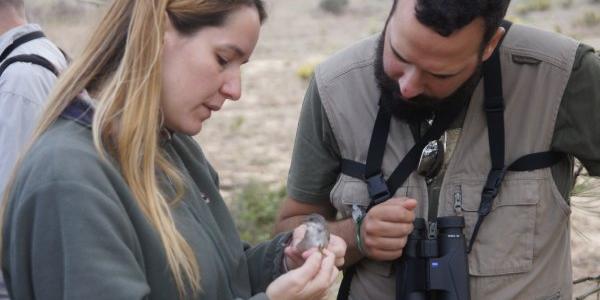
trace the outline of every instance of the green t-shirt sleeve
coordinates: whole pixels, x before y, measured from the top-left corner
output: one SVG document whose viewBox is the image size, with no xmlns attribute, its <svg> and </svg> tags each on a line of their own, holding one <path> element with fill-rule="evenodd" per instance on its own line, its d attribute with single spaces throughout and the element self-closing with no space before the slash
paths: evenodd
<svg viewBox="0 0 600 300">
<path fill-rule="evenodd" d="M 558 114 L 552 144 L 552 150 L 571 154 L 580 160 L 592 176 L 600 176 L 600 56 L 589 46 L 583 44 L 578 48 L 573 69 L 564 93 Z"/>
<path fill-rule="evenodd" d="M 140 250 L 135 238 L 135 234 L 122 205 L 94 185 L 85 185 L 74 179 L 70 181 L 53 181 L 40 186 L 23 197 L 22 201 L 11 203 L 7 216 L 11 218 L 4 229 L 3 262 L 4 274 L 11 274 L 7 280 L 12 299 L 32 299 L 36 298 L 53 299 L 143 299 L 149 296 L 150 292 L 142 265 Z"/>
<path fill-rule="evenodd" d="M 328 119 L 321 102 L 316 81 L 312 78 L 307 89 L 301 111 L 295 141 L 287 184 L 288 195 L 296 200 L 307 203 L 322 203 L 329 200 L 329 194 L 335 183 L 340 172 L 340 152 Z"/>
</svg>

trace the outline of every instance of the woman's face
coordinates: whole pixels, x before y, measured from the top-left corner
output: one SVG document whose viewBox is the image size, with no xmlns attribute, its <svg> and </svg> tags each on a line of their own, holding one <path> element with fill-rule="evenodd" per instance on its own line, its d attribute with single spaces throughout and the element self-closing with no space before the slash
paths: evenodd
<svg viewBox="0 0 600 300">
<path fill-rule="evenodd" d="M 224 24 L 219 27 L 206 27 L 191 35 L 186 36 L 181 34 L 170 24 L 166 28 L 162 61 L 162 93 L 161 106 L 164 116 L 165 126 L 173 131 L 191 135 L 197 134 L 202 129 L 202 123 L 210 117 L 212 113 L 219 110 L 227 99 L 238 100 L 241 95 L 240 67 L 247 62 L 258 40 L 260 25 L 259 16 L 256 8 L 243 6 L 228 16 Z"/>
</svg>

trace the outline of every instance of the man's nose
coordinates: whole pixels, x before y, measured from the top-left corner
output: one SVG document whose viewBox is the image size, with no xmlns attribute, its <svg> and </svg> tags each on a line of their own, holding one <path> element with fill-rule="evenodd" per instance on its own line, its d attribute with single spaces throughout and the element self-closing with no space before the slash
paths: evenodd
<svg viewBox="0 0 600 300">
<path fill-rule="evenodd" d="M 412 67 L 403 74 L 398 80 L 399 87 L 402 95 L 405 98 L 412 98 L 421 94 L 424 90 L 424 86 L 422 82 L 422 76 L 421 72 L 414 67 Z"/>
</svg>

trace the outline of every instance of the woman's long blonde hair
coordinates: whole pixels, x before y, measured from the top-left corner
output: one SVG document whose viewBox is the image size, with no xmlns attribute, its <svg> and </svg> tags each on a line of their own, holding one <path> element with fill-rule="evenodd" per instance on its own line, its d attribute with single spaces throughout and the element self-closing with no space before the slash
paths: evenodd
<svg viewBox="0 0 600 300">
<path fill-rule="evenodd" d="M 182 298 L 189 289 L 194 293 L 200 291 L 200 271 L 194 252 L 176 228 L 169 208 L 184 192 L 183 180 L 176 168 L 167 161 L 159 146 L 159 137 L 161 129 L 161 60 L 165 23 L 170 21 L 181 34 L 191 35 L 204 27 L 222 25 L 229 14 L 244 5 L 256 8 L 262 22 L 266 16 L 262 0 L 115 0 L 111 4 L 82 53 L 62 75 L 51 95 L 46 109 L 33 135 L 32 144 L 51 126 L 64 110 L 82 91 L 86 90 L 97 100 L 92 127 L 93 140 L 97 150 L 104 159 L 108 154 L 115 159 L 138 204 L 159 235 L 164 247 L 171 272 Z M 168 200 L 166 192 L 160 189 L 157 176 L 161 173 L 168 177 L 175 187 L 177 197 Z M 15 179 L 13 175 L 5 191 L 2 213 L 2 227 L 9 193 Z"/>
</svg>

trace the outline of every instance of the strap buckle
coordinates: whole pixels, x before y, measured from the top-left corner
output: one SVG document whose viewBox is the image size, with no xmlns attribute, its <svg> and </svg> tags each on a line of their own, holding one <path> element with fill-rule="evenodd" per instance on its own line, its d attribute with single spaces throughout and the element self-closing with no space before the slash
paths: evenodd
<svg viewBox="0 0 600 300">
<path fill-rule="evenodd" d="M 503 112 L 505 108 L 504 105 L 504 101 L 503 96 L 487 96 L 484 104 L 484 108 L 485 112 L 493 113 L 498 112 Z"/>
<path fill-rule="evenodd" d="M 378 172 L 378 174 L 371 176 L 366 179 L 369 196 L 372 199 L 373 203 L 379 203 L 391 198 L 391 194 L 385 181 L 382 174 Z"/>
<path fill-rule="evenodd" d="M 490 212 L 492 207 L 493 200 L 498 194 L 504 177 L 506 173 L 506 169 L 491 169 L 488 175 L 487 180 L 482 193 L 482 200 L 478 211 L 479 215 L 483 216 L 487 216 Z"/>
</svg>

